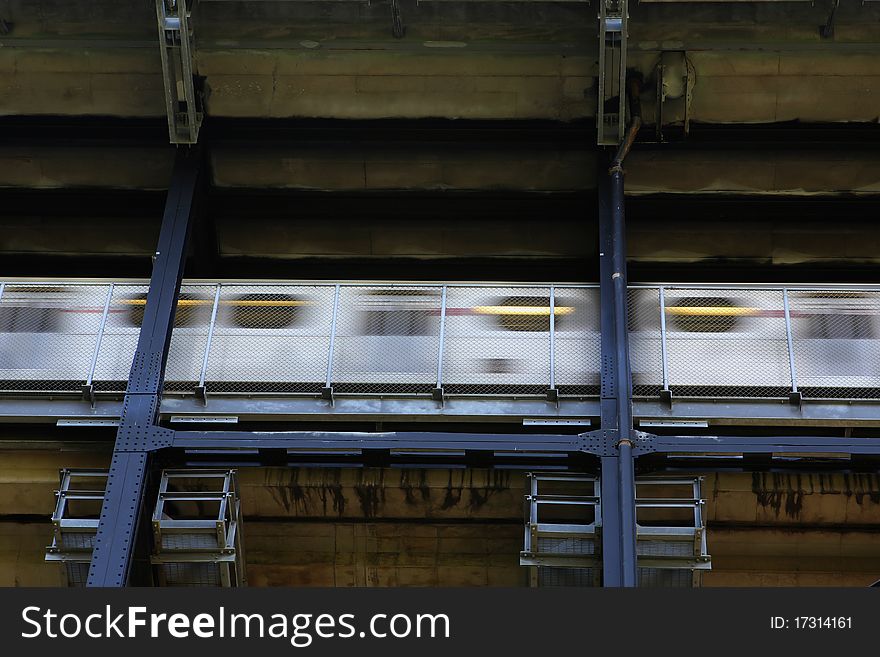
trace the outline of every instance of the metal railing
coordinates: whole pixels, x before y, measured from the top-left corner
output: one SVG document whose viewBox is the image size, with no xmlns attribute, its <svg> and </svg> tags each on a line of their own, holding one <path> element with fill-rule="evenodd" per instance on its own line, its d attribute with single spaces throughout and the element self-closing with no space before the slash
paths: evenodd
<svg viewBox="0 0 880 657">
<path fill-rule="evenodd" d="M 165 389 L 168 394 L 426 396 L 440 400 L 455 396 L 585 398 L 599 395 L 599 291 L 596 285 L 408 284 L 245 282 L 188 282 L 182 285 L 166 371 Z M 629 333 L 635 397 L 880 400 L 880 288 L 868 286 L 640 285 L 629 289 Z M 14 280 L 0 283 L 0 393 L 116 395 L 125 389 L 146 301 L 147 285 L 140 282 L 55 282 Z"/>
<path fill-rule="evenodd" d="M 630 348 L 636 397 L 669 396 L 703 398 L 763 398 L 868 400 L 880 398 L 880 290 L 870 286 L 774 287 L 770 286 L 672 285 L 664 286 L 632 286 L 629 291 Z"/>
</svg>

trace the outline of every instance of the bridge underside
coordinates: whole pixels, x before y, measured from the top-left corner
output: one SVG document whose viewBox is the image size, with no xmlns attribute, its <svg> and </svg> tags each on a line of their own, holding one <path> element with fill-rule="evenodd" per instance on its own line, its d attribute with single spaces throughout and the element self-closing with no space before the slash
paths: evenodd
<svg viewBox="0 0 880 657">
<path fill-rule="evenodd" d="M 123 469 L 138 485 L 106 493 L 110 511 L 119 512 L 123 492 L 143 506 L 164 467 L 238 467 L 249 584 L 260 586 L 527 586 L 532 580 L 520 561 L 527 470 L 587 473 L 591 476 L 700 476 L 712 570 L 702 573 L 703 586 L 866 586 L 880 579 L 880 481 L 875 443 L 880 437 L 878 386 L 867 379 L 844 394 L 814 396 L 796 387 L 797 326 L 777 333 L 768 389 L 677 386 L 676 368 L 651 350 L 653 380 L 644 384 L 643 347 L 616 314 L 625 304 L 608 262 L 613 245 L 631 284 L 774 283 L 780 299 L 765 315 L 783 323 L 782 289 L 790 284 L 860 284 L 869 298 L 878 282 L 880 161 L 876 153 L 880 107 L 880 2 L 635 2 L 629 7 L 627 69 L 640 82 L 641 129 L 626 163 L 626 236 L 612 233 L 607 151 L 596 145 L 600 74 L 596 2 L 261 2 L 200 0 L 192 16 L 194 81 L 203 101 L 200 187 L 180 173 L 181 152 L 169 146 L 163 72 L 153 3 L 10 0 L 0 6 L 0 175 L 0 279 L 11 285 L 92 277 L 136 285 L 155 274 L 114 388 L 90 377 L 47 390 L 38 376 L 27 391 L 4 384 L 0 400 L 0 585 L 63 585 L 63 569 L 44 561 L 60 468 Z M 182 275 L 211 287 L 217 280 L 601 282 L 595 362 L 577 394 L 557 394 L 550 378 L 537 394 L 455 395 L 430 376 L 418 395 L 334 390 L 331 371 L 304 395 L 250 389 L 218 392 L 196 374 L 175 388 L 163 374 Z M 122 522 L 101 524 L 114 549 L 93 562 L 92 583 L 147 583 L 137 577 L 111 582 L 109 563 L 143 566 L 149 551 L 119 530 Z M 609 495 L 608 516 L 625 527 L 628 500 Z M 605 582 L 634 565 L 620 545 Z M 496 376 L 505 359 L 484 358 Z M 872 356 L 854 365 L 874 374 Z M 475 439 L 459 450 L 448 441 Z"/>
</svg>

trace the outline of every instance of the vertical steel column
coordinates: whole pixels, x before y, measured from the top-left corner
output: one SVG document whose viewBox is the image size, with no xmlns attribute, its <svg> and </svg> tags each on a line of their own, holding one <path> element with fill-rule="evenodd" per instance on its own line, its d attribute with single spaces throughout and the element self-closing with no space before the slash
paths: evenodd
<svg viewBox="0 0 880 657">
<path fill-rule="evenodd" d="M 600 314 L 601 332 L 601 390 L 600 409 L 602 430 L 617 436 L 618 455 L 602 458 L 603 554 L 603 585 L 632 587 L 636 585 L 636 541 L 634 464 L 632 454 L 632 381 L 628 346 L 625 231 L 623 173 L 618 168 L 600 180 L 599 193 Z"/>
<path fill-rule="evenodd" d="M 87 585 L 91 587 L 121 587 L 126 586 L 131 568 L 133 547 L 143 505 L 144 489 L 150 454 L 152 428 L 157 421 L 164 376 L 185 260 L 189 228 L 199 189 L 198 184 L 202 161 L 201 149 L 178 149 L 166 202 L 143 319 L 127 387 L 92 556 Z"/>
</svg>

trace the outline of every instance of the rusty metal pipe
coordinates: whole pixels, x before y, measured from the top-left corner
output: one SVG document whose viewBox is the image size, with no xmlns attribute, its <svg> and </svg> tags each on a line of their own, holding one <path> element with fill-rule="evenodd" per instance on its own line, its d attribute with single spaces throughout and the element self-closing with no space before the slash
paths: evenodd
<svg viewBox="0 0 880 657">
<path fill-rule="evenodd" d="M 636 136 L 642 124 L 640 103 L 641 83 L 640 77 L 633 76 L 628 79 L 627 89 L 630 103 L 630 111 L 632 119 L 624 139 L 615 155 L 609 173 L 622 172 L 622 164 L 633 144 Z"/>
</svg>

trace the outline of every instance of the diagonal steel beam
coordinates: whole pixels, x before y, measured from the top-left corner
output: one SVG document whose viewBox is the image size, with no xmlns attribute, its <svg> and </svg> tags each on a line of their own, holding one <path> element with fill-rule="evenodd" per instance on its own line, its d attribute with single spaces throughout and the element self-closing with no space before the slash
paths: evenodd
<svg viewBox="0 0 880 657">
<path fill-rule="evenodd" d="M 87 586 L 124 587 L 128 581 L 135 538 L 143 505 L 144 490 L 150 455 L 156 448 L 171 445 L 162 430 L 156 428 L 164 375 L 186 255 L 188 232 L 199 189 L 199 177 L 202 166 L 201 149 L 182 149 L 178 151 L 170 185 L 143 318 L 126 392 L 92 556 Z"/>
</svg>

